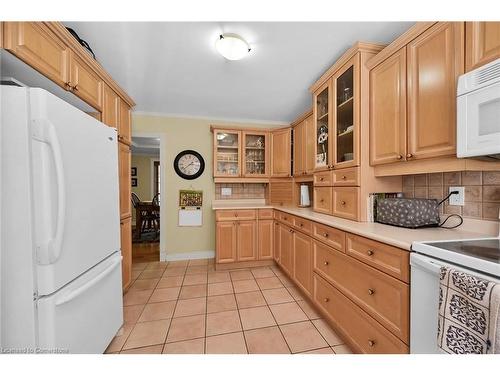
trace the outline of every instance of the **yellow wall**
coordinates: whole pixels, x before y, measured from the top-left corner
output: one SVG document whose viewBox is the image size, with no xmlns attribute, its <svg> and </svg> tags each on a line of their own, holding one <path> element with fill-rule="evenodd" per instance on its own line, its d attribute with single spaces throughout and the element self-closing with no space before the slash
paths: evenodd
<svg viewBox="0 0 500 375">
<path fill-rule="evenodd" d="M 170 258 L 174 254 L 198 251 L 213 251 L 215 247 L 215 217 L 211 207 L 211 202 L 215 195 L 215 187 L 213 181 L 213 155 L 212 146 L 213 140 L 210 125 L 212 124 L 259 128 L 270 128 L 277 125 L 257 124 L 239 124 L 202 119 L 166 117 L 134 114 L 132 118 L 132 133 L 138 135 L 152 134 L 161 137 L 161 159 L 160 163 L 162 171 L 161 198 L 161 246 L 162 260 L 166 254 Z M 190 189 L 203 190 L 203 227 L 178 227 L 178 193 L 180 189 Z M 173 162 L 177 154 L 186 149 L 192 149 L 200 153 L 205 161 L 205 171 L 199 178 L 191 181 L 180 178 L 173 169 Z"/>
<path fill-rule="evenodd" d="M 137 168 L 137 176 L 135 176 L 138 182 L 137 187 L 132 187 L 132 192 L 136 193 L 142 201 L 147 201 L 152 199 L 151 189 L 152 185 L 151 166 L 151 160 L 155 160 L 158 158 L 149 156 L 141 155 L 136 155 L 132 153 L 131 166 Z"/>
</svg>

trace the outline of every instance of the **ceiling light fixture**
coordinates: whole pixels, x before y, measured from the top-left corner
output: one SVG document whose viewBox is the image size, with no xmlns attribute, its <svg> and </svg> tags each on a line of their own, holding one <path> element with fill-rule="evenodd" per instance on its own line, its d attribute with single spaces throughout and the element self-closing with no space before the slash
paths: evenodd
<svg viewBox="0 0 500 375">
<path fill-rule="evenodd" d="M 251 50 L 249 44 L 240 36 L 236 34 L 228 33 L 220 34 L 216 42 L 216 48 L 219 53 L 225 58 L 229 60 L 239 60 L 247 56 Z"/>
</svg>

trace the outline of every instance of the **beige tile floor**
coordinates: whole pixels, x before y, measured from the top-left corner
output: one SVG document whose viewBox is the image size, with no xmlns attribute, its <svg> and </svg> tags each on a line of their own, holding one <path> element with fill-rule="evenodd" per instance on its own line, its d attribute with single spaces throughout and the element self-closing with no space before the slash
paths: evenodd
<svg viewBox="0 0 500 375">
<path fill-rule="evenodd" d="M 215 272 L 213 259 L 185 261 L 138 263 L 133 265 L 133 284 L 124 297 L 124 324 L 107 349 L 106 353 L 229 354 L 299 353 L 308 354 L 319 354 L 350 353 L 349 349 L 294 286 L 290 279 L 283 274 L 277 266 Z"/>
</svg>

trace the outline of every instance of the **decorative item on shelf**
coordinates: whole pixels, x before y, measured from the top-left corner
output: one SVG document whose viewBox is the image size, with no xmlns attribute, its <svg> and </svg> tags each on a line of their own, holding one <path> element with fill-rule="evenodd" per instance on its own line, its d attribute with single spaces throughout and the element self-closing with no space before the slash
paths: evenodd
<svg viewBox="0 0 500 375">
<path fill-rule="evenodd" d="M 132 167 L 131 170 L 131 176 L 137 176 L 137 167 Z"/>
<path fill-rule="evenodd" d="M 325 125 L 321 125 L 318 130 L 318 145 L 320 145 L 321 149 L 319 154 L 317 154 L 316 159 L 316 164 L 320 166 L 322 165 L 326 165 L 327 155 L 326 145 L 328 141 L 328 127 Z"/>
<path fill-rule="evenodd" d="M 353 153 L 351 152 L 347 153 L 344 153 L 343 156 L 343 161 L 348 161 L 353 160 Z"/>
<path fill-rule="evenodd" d="M 348 101 L 352 96 L 351 89 L 350 87 L 345 87 L 347 88 L 344 88 L 342 101 L 343 103 Z"/>
<path fill-rule="evenodd" d="M 351 125 L 347 127 L 346 128 L 344 131 L 339 131 L 338 136 L 341 137 L 345 135 L 353 133 L 354 127 L 354 125 Z"/>
<path fill-rule="evenodd" d="M 137 187 L 138 185 L 138 183 L 137 178 L 131 178 L 131 186 L 133 187 Z"/>
<path fill-rule="evenodd" d="M 256 142 L 256 147 L 261 148 L 265 147 L 264 146 L 264 141 L 263 139 L 259 137 Z"/>
</svg>

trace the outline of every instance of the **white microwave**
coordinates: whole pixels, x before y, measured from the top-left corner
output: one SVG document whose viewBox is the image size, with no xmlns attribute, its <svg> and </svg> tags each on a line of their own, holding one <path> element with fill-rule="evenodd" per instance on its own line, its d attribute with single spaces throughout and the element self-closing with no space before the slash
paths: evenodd
<svg viewBox="0 0 500 375">
<path fill-rule="evenodd" d="M 500 159 L 500 58 L 459 77 L 457 92 L 457 157 L 486 157 Z"/>
</svg>

